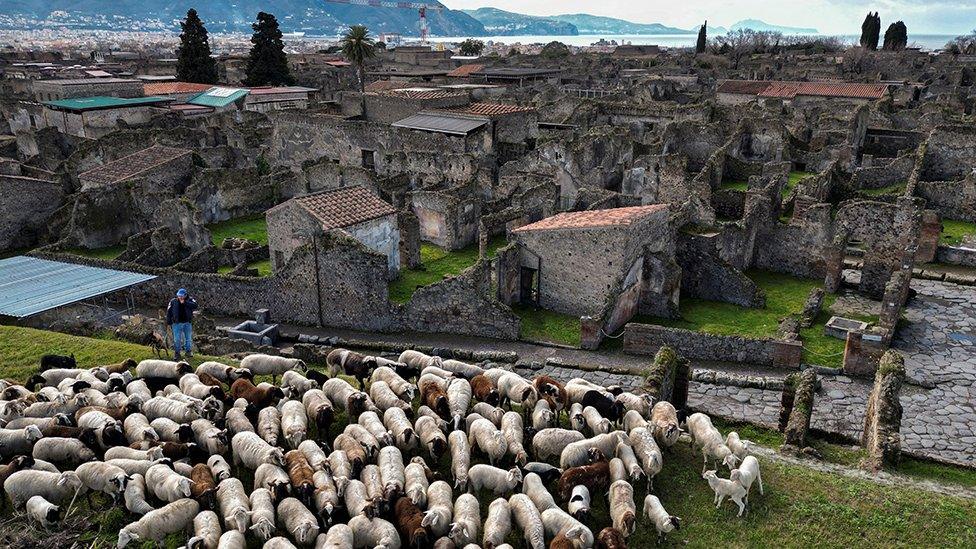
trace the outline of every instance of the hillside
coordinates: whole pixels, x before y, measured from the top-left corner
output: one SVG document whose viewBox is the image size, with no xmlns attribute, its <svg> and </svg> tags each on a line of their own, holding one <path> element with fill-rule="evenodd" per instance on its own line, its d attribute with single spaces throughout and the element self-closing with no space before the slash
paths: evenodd
<svg viewBox="0 0 976 549">
<path fill-rule="evenodd" d="M 552 19 L 573 24 L 581 34 L 643 35 L 666 34 L 689 34 L 698 31 L 670 27 L 657 23 L 637 23 L 615 18 L 590 15 L 586 14 L 567 14 L 553 16 Z"/>
<path fill-rule="evenodd" d="M 729 29 L 734 31 L 739 30 L 750 29 L 756 31 L 764 31 L 779 32 L 785 34 L 817 34 L 818 30 L 814 28 L 794 27 L 770 24 L 760 20 L 754 19 L 746 19 L 733 24 Z"/>
<path fill-rule="evenodd" d="M 277 14 L 283 32 L 304 32 L 311 35 L 334 35 L 354 24 L 364 24 L 375 33 L 387 31 L 419 36 L 417 12 L 411 9 L 371 7 L 332 3 L 320 0 L 174 0 L 151 2 L 138 0 L 4 0 L 2 22 L 17 19 L 17 28 L 52 28 L 154 30 L 179 30 L 179 22 L 191 6 L 197 10 L 211 32 L 250 32 L 250 25 L 260 10 Z M 484 35 L 485 29 L 477 20 L 458 10 L 427 12 L 432 35 Z"/>
<path fill-rule="evenodd" d="M 474 18 L 483 25 L 488 35 L 503 35 L 507 36 L 526 35 L 556 35 L 571 36 L 580 34 L 578 30 L 571 22 L 558 21 L 554 18 L 540 17 L 520 14 L 487 7 L 474 10 L 464 10 L 464 12 Z"/>
</svg>

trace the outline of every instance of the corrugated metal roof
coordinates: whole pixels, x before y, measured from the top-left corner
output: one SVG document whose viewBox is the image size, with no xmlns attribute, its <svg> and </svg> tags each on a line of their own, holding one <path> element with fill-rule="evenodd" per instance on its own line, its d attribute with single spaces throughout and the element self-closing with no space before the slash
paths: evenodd
<svg viewBox="0 0 976 549">
<path fill-rule="evenodd" d="M 126 107 L 144 105 L 151 105 L 170 101 L 169 98 L 151 96 L 147 97 L 125 98 L 105 96 L 94 96 L 78 98 L 57 100 L 46 102 L 43 104 L 52 108 L 73 111 L 83 111 Z"/>
<path fill-rule="evenodd" d="M 393 123 L 393 127 L 434 132 L 464 136 L 488 123 L 489 119 L 485 117 L 469 116 L 443 112 L 436 112 L 424 111 Z"/>
<path fill-rule="evenodd" d="M 0 315 L 24 317 L 114 291 L 156 278 L 151 275 L 59 262 L 24 256 L 18 256 L 0 260 Z"/>
<path fill-rule="evenodd" d="M 246 89 L 222 87 L 214 87 L 188 100 L 187 103 L 201 106 L 218 107 L 225 107 L 231 104 L 245 96 L 250 92 Z"/>
</svg>

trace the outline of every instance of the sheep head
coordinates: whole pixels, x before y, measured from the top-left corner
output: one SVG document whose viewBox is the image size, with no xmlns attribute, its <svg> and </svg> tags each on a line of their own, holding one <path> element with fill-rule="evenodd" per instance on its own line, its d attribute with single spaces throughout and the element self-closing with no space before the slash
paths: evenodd
<svg viewBox="0 0 976 549">
<path fill-rule="evenodd" d="M 731 470 L 735 469 L 738 459 L 730 450 L 730 453 L 723 458 L 723 464 L 727 466 Z"/>
</svg>

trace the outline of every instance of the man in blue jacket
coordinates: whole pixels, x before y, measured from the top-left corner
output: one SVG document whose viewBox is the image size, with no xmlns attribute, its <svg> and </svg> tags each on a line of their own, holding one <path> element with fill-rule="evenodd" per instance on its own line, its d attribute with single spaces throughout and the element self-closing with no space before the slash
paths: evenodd
<svg viewBox="0 0 976 549">
<path fill-rule="evenodd" d="M 186 289 L 181 288 L 177 291 L 176 296 L 169 303 L 166 314 L 167 325 L 172 327 L 174 341 L 175 359 L 181 361 L 181 350 L 185 350 L 186 357 L 192 357 L 192 316 L 197 307 L 196 299 L 189 297 Z"/>
</svg>

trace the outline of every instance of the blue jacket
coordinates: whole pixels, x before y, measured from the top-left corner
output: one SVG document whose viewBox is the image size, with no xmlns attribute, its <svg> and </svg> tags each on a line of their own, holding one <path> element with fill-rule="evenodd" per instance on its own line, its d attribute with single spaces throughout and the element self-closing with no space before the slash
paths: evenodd
<svg viewBox="0 0 976 549">
<path fill-rule="evenodd" d="M 166 322 L 168 326 L 179 322 L 178 315 L 180 304 L 178 298 L 172 298 L 168 305 L 166 313 Z M 197 303 L 192 297 L 188 297 L 183 305 L 187 314 L 187 322 L 191 322 L 193 314 L 197 307 Z"/>
</svg>

